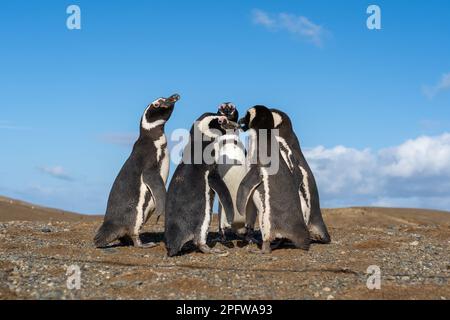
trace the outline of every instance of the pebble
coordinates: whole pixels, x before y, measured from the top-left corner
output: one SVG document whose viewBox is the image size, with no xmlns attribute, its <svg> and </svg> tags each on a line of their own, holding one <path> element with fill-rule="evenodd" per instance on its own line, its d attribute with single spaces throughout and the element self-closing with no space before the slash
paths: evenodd
<svg viewBox="0 0 450 320">
<path fill-rule="evenodd" d="M 397 287 L 408 289 L 422 286 L 429 289 L 425 296 L 434 299 L 449 299 L 446 289 L 449 283 L 448 278 L 440 278 L 449 272 L 448 247 L 445 243 L 446 229 L 440 228 L 429 235 L 423 226 L 395 228 L 389 230 L 393 235 L 391 239 L 404 245 L 385 248 L 376 247 L 353 249 L 353 244 L 378 239 L 384 227 L 373 229 L 355 226 L 351 229 L 331 226 L 330 231 L 334 241 L 330 246 L 313 245 L 308 253 L 292 249 L 280 249 L 265 257 L 249 255 L 245 250 L 237 247 L 229 249 L 230 258 L 204 255 L 194 252 L 174 258 L 167 258 L 163 249 L 140 250 L 118 247 L 110 251 L 117 254 L 112 255 L 92 247 L 92 237 L 99 222 L 54 222 L 51 226 L 45 222 L 0 222 L 0 231 L 7 231 L 0 244 L 0 286 L 1 298 L 14 298 L 19 291 L 21 299 L 159 299 L 163 298 L 186 299 L 255 299 L 271 297 L 279 292 L 281 299 L 343 299 L 363 297 L 365 291 L 352 290 L 358 287 L 364 288 L 368 276 L 364 273 L 368 265 L 377 264 L 382 268 L 382 281 L 390 281 L 383 291 L 386 298 L 398 297 Z M 79 265 L 82 269 L 82 290 L 66 290 L 67 276 L 65 272 L 70 265 Z M 403 290 L 400 299 L 420 299 L 425 293 L 415 290 Z M 52 236 L 42 236 L 45 228 Z M 158 290 L 148 290 L 155 285 Z M 74 235 L 66 230 L 75 230 Z M 5 290 L 1 291 L 2 282 Z"/>
</svg>

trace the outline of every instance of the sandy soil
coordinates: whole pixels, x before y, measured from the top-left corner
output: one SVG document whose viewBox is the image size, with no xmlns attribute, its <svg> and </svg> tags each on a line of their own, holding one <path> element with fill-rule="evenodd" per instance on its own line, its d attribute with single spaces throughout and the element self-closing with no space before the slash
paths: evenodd
<svg viewBox="0 0 450 320">
<path fill-rule="evenodd" d="M 205 255 L 190 249 L 181 257 L 167 258 L 162 240 L 163 222 L 150 221 L 142 236 L 143 240 L 160 242 L 160 246 L 150 249 L 138 249 L 130 247 L 114 247 L 104 250 L 94 249 L 92 239 L 101 222 L 101 217 L 84 216 L 41 207 L 5 198 L 0 198 L 0 299 L 450 299 L 450 213 L 433 211 L 409 209 L 355 208 L 325 210 L 325 219 L 333 239 L 330 245 L 313 245 L 308 252 L 286 246 L 274 251 L 271 255 L 259 255 L 248 252 L 250 247 L 235 239 L 228 247 L 213 242 L 209 244 L 228 251 L 227 255 Z M 366 285 L 367 277 L 366 270 L 372 264 L 381 268 L 381 290 L 369 290 Z M 80 266 L 81 273 L 81 290 L 68 290 L 66 270 L 72 265 Z M 210 232 L 217 231 L 214 223 Z"/>
</svg>

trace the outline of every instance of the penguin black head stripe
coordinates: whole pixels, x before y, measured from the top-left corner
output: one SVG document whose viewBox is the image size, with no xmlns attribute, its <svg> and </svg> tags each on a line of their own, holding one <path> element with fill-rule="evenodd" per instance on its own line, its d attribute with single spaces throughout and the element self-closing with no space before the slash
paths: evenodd
<svg viewBox="0 0 450 320">
<path fill-rule="evenodd" d="M 269 130 L 274 128 L 274 120 L 271 110 L 264 106 L 258 105 L 253 107 L 248 110 L 245 117 L 239 120 L 239 124 L 241 125 L 241 129 L 244 131 L 251 129 L 259 130 L 260 129 L 265 129 Z"/>
<path fill-rule="evenodd" d="M 213 139 L 217 138 L 222 135 L 226 134 L 227 130 L 234 129 L 238 127 L 237 123 L 231 121 L 225 116 L 221 116 L 211 113 L 204 113 L 196 122 L 196 126 L 199 131 L 204 135 L 208 137 Z"/>
<path fill-rule="evenodd" d="M 237 122 L 239 118 L 239 114 L 237 109 L 235 105 L 234 104 L 230 102 L 226 102 L 226 103 L 221 104 L 218 109 L 218 113 L 217 114 L 222 116 L 226 116 L 228 120 L 232 121 Z"/>
<path fill-rule="evenodd" d="M 179 94 L 175 94 L 167 98 L 161 98 L 157 99 L 148 106 L 144 113 L 142 117 L 141 124 L 141 128 L 148 131 L 160 126 L 164 125 L 171 115 L 174 109 L 175 104 L 180 98 Z"/>
</svg>

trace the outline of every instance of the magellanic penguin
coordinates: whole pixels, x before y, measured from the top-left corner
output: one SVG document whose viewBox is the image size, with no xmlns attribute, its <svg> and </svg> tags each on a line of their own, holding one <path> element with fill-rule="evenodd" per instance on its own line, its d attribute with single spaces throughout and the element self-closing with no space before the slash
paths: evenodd
<svg viewBox="0 0 450 320">
<path fill-rule="evenodd" d="M 294 172 L 293 166 L 297 167 L 301 170 L 302 176 L 302 180 L 299 189 L 300 196 L 305 223 L 307 224 L 312 240 L 321 243 L 329 243 L 331 239 L 321 213 L 318 189 L 312 172 L 301 150 L 299 141 L 293 129 L 291 120 L 286 113 L 276 109 L 271 109 L 273 115 L 275 128 L 279 130 L 279 135 L 277 138 L 279 142 L 281 153 L 291 172 Z"/>
<path fill-rule="evenodd" d="M 165 240 L 168 256 L 173 256 L 179 254 L 184 244 L 192 240 L 201 252 L 206 253 L 218 252 L 207 245 L 207 236 L 211 220 L 215 194 L 217 194 L 220 202 L 229 220 L 233 219 L 233 203 L 227 187 L 219 175 L 217 165 L 218 137 L 225 134 L 227 130 L 234 130 L 238 127 L 237 123 L 230 122 L 226 117 L 211 113 L 205 113 L 195 122 L 191 129 L 189 142 L 183 152 L 183 157 L 174 174 L 169 185 L 166 204 L 165 219 Z"/>
<path fill-rule="evenodd" d="M 160 98 L 156 100 L 147 107 L 141 119 L 140 126 L 140 135 L 134 146 L 131 154 L 120 171 L 112 187 L 109 197 L 104 221 L 93 240 L 97 247 L 104 247 L 118 239 L 124 244 L 128 244 L 132 241 L 135 247 L 153 247 L 154 243 L 142 244 L 138 232 L 154 212 L 159 216 L 164 214 L 166 193 L 165 185 L 167 181 L 169 170 L 169 155 L 164 128 L 174 109 L 175 103 L 180 99 L 179 95 L 175 94 L 168 98 Z"/>
<path fill-rule="evenodd" d="M 219 204 L 219 229 L 220 239 L 223 243 L 227 241 L 226 235 L 228 230 L 241 234 L 245 233 L 245 216 L 240 215 L 236 206 L 237 192 L 240 184 L 247 172 L 246 157 L 246 150 L 239 136 L 239 130 L 237 129 L 219 137 L 219 158 L 218 168 L 219 174 L 225 183 L 229 191 L 233 201 L 234 211 L 234 216 L 232 220 L 228 220 L 223 208 Z M 238 123 L 239 115 L 238 110 L 234 104 L 230 102 L 220 104 L 217 115 L 226 116 L 228 120 Z"/>
<path fill-rule="evenodd" d="M 245 212 L 249 201 L 253 201 L 256 206 L 263 243 L 261 253 L 271 253 L 270 242 L 276 239 L 290 239 L 297 248 L 308 250 L 310 245 L 309 233 L 304 220 L 298 190 L 298 184 L 302 174 L 297 169 L 295 177 L 291 172 L 282 158 L 277 140 L 273 117 L 271 111 L 263 106 L 256 106 L 248 110 L 245 117 L 238 121 L 243 131 L 249 131 L 250 139 L 249 157 L 251 162 L 250 169 L 240 185 L 238 192 L 238 212 Z M 263 163 L 261 159 L 264 156 L 268 157 L 270 162 Z M 268 163 L 279 170 L 269 170 Z M 274 165 L 275 161 L 278 166 Z"/>
</svg>

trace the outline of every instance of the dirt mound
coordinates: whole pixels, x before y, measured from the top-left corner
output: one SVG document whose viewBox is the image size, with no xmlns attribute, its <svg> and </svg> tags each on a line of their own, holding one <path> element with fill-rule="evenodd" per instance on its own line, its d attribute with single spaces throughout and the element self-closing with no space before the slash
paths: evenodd
<svg viewBox="0 0 450 320">
<path fill-rule="evenodd" d="M 0 221 L 41 221 L 91 221 L 99 218 L 99 216 L 91 216 L 78 214 L 61 210 L 48 208 L 13 199 L 0 196 Z"/>
</svg>

